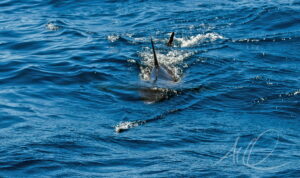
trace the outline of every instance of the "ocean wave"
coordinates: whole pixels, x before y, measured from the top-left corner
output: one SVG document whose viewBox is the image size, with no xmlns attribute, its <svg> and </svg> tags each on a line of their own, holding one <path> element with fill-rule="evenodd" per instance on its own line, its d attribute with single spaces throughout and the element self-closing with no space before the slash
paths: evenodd
<svg viewBox="0 0 300 178">
<path fill-rule="evenodd" d="M 83 177 L 143 177 L 232 177 L 232 175 L 243 177 L 288 176 L 297 178 L 299 165 L 299 99 L 300 95 L 299 82 L 299 43 L 300 39 L 299 18 L 300 4 L 296 0 L 270 1 L 261 0 L 255 1 L 245 0 L 203 1 L 199 2 L 186 0 L 164 1 L 126 0 L 84 1 L 64 0 L 2 0 L 0 4 L 0 88 L 0 177 L 60 177 L 64 176 Z M 154 67 L 153 53 L 151 47 L 151 37 L 155 44 L 159 63 L 175 75 L 176 81 L 160 80 L 151 83 L 150 74 Z M 257 164 L 272 150 L 274 141 L 278 141 L 278 146 L 263 166 L 272 166 L 278 163 L 288 164 L 277 169 L 265 171 L 255 169 L 252 164 Z M 267 135 L 259 143 L 257 137 L 269 129 L 278 131 L 279 137 Z M 172 32 L 176 32 L 172 46 L 166 45 Z M 252 154 L 246 152 L 253 148 Z M 253 145 L 254 139 L 258 143 Z"/>
<path fill-rule="evenodd" d="M 15 83 L 29 83 L 33 84 L 42 83 L 47 83 L 49 82 L 55 84 L 67 84 L 86 83 L 98 80 L 103 80 L 106 78 L 111 78 L 111 75 L 101 72 L 96 72 L 98 71 L 80 69 L 78 70 L 71 70 L 67 73 L 66 73 L 62 71 L 55 71 L 45 70 L 39 67 L 35 66 L 26 66 L 24 68 L 7 72 L 7 76 L 0 78 L 0 83 L 4 84 Z"/>
</svg>

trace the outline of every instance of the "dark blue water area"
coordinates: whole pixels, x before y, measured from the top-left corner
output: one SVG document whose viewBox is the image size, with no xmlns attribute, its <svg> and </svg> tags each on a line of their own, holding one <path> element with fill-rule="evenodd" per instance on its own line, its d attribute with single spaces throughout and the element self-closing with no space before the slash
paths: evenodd
<svg viewBox="0 0 300 178">
<path fill-rule="evenodd" d="M 298 0 L 240 0 L 192 1 L 186 0 L 119 0 L 85 0 L 1 0 L 0 6 L 0 177 L 185 177 L 300 177 L 300 170 L 300 4 Z M 160 65 L 168 66 L 177 81 L 167 81 L 153 82 L 150 74 L 153 69 L 153 61 L 150 38 L 153 38 Z M 173 46 L 165 46 L 171 32 L 175 32 Z"/>
</svg>

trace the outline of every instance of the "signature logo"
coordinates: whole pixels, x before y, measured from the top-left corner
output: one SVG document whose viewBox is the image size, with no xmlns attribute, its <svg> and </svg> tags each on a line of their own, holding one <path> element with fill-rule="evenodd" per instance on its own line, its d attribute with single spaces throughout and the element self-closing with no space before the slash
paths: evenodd
<svg viewBox="0 0 300 178">
<path fill-rule="evenodd" d="M 281 164 L 273 166 L 264 166 L 262 165 L 267 164 L 267 161 L 271 161 L 271 157 L 273 153 L 276 149 L 278 145 L 279 138 L 279 134 L 277 130 L 270 129 L 263 132 L 255 138 L 250 141 L 250 142 L 244 150 L 243 147 L 238 147 L 238 142 L 239 144 L 240 136 L 236 139 L 234 144 L 230 151 L 228 151 L 222 158 L 213 165 L 217 165 L 224 161 L 225 159 L 232 158 L 233 163 L 237 165 L 237 164 L 241 164 L 247 167 L 258 170 L 264 171 L 277 169 L 284 166 L 288 164 L 288 163 Z M 263 151 L 261 147 L 259 150 L 260 154 L 262 151 L 264 154 L 260 159 L 253 162 L 253 159 L 251 159 L 255 152 L 255 148 L 258 144 L 257 142 L 267 135 L 268 134 L 272 134 L 277 136 L 276 142 L 274 144 L 268 145 L 268 147 L 263 149 Z"/>
</svg>

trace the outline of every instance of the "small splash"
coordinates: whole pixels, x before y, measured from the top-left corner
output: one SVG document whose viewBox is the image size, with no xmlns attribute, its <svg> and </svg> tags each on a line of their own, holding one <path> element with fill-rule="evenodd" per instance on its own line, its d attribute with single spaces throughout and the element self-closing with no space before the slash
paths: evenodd
<svg viewBox="0 0 300 178">
<path fill-rule="evenodd" d="M 127 62 L 135 64 L 136 63 L 138 63 L 133 59 L 128 59 Z"/>
<path fill-rule="evenodd" d="M 219 39 L 224 39 L 224 37 L 216 33 L 209 33 L 205 34 L 199 34 L 195 36 L 192 36 L 188 38 L 177 38 L 175 39 L 181 43 L 181 47 L 188 47 L 193 46 L 197 44 L 202 41 L 207 40 L 211 41 L 211 42 L 216 40 Z"/>
<path fill-rule="evenodd" d="M 190 25 L 189 28 L 189 30 L 191 30 L 195 29 L 195 25 Z"/>
<path fill-rule="evenodd" d="M 290 96 L 295 96 L 299 94 L 300 94 L 300 89 L 298 90 L 297 90 L 294 92 L 289 93 Z"/>
<path fill-rule="evenodd" d="M 131 33 L 125 33 L 125 37 L 126 36 L 130 38 L 135 34 Z"/>
<path fill-rule="evenodd" d="M 113 42 L 117 41 L 120 37 L 121 36 L 115 35 L 110 35 L 106 38 L 111 42 Z"/>
<path fill-rule="evenodd" d="M 300 94 L 300 90 L 299 90 L 295 92 L 294 93 L 295 96 L 299 94 Z"/>
<path fill-rule="evenodd" d="M 60 27 L 57 25 L 53 23 L 48 23 L 46 26 L 47 29 L 53 31 L 55 31 L 59 29 Z"/>
<path fill-rule="evenodd" d="M 147 121 L 135 121 L 131 122 L 129 121 L 125 121 L 127 122 L 123 122 L 119 123 L 116 127 L 115 125 L 115 132 L 120 133 L 125 131 L 131 128 L 136 127 L 140 125 L 145 123 Z"/>
</svg>

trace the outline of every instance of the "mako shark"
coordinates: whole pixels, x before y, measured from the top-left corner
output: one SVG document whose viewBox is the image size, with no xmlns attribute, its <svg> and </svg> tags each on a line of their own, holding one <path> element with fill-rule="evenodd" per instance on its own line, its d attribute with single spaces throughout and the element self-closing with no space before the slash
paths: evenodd
<svg viewBox="0 0 300 178">
<path fill-rule="evenodd" d="M 176 82 L 179 80 L 175 77 L 175 76 L 173 72 L 166 66 L 162 64 L 159 64 L 156 53 L 153 41 L 151 37 L 151 44 L 153 52 L 154 63 L 154 67 L 151 74 L 154 81 L 155 82 L 160 79 L 165 80 Z M 171 35 L 171 37 L 168 43 L 166 44 L 170 46 L 172 44 L 173 38 L 175 36 Z M 174 33 L 175 32 L 171 33 L 174 34 Z"/>
<path fill-rule="evenodd" d="M 164 84 L 171 82 L 171 83 L 175 83 L 179 80 L 176 76 L 174 72 L 167 66 L 162 63 L 159 63 L 156 53 L 155 47 L 152 38 L 151 39 L 151 45 L 153 53 L 154 65 L 154 66 L 151 71 L 150 75 L 152 84 L 151 83 L 151 87 L 147 88 L 143 88 L 140 90 L 141 98 L 148 103 L 152 103 L 156 102 L 169 98 L 169 97 L 177 94 L 176 90 L 174 90 L 161 86 L 167 86 Z M 171 46 L 174 38 L 174 32 L 172 32 L 171 36 L 167 44 L 167 46 Z"/>
</svg>

